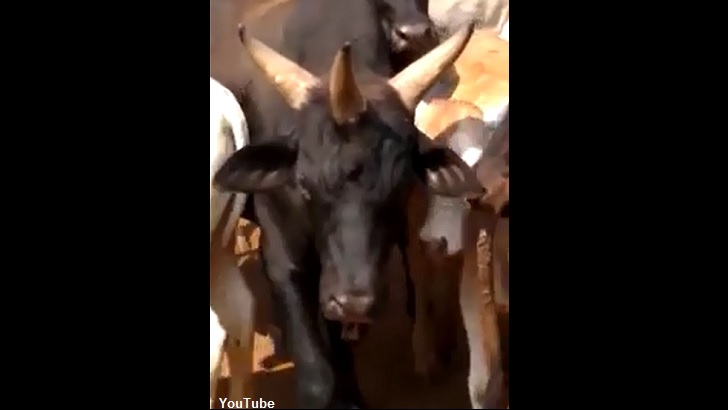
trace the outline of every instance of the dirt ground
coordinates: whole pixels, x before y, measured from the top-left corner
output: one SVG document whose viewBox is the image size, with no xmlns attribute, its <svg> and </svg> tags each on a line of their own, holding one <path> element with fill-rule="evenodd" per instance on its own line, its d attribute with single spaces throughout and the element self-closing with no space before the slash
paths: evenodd
<svg viewBox="0 0 728 410">
<path fill-rule="evenodd" d="M 367 336 L 355 349 L 355 353 L 360 386 L 367 401 L 374 408 L 422 409 L 433 408 L 470 408 L 467 389 L 467 348 L 464 342 L 464 330 L 461 328 L 461 342 L 448 370 L 435 380 L 428 382 L 415 374 L 411 346 L 411 323 L 405 312 L 404 293 L 404 275 L 399 254 L 395 252 L 388 267 L 391 293 L 388 311 L 383 318 L 372 326 Z M 262 298 L 258 303 L 257 333 L 255 342 L 254 397 L 274 401 L 276 408 L 296 408 L 294 366 L 289 361 L 267 370 L 261 363 L 274 354 L 274 348 L 271 339 L 264 335 L 266 327 L 270 320 L 270 299 Z M 253 237 L 251 243 L 240 243 L 239 252 L 249 254 L 241 258 L 241 268 L 256 295 L 268 295 L 268 290 L 259 267 L 256 254 L 249 251 L 251 245 L 256 248 L 257 238 Z M 218 397 L 226 397 L 228 389 L 227 366 L 223 364 L 223 378 L 218 385 Z M 251 239 L 251 231 L 244 226 L 241 233 Z M 502 346 L 508 346 L 508 335 L 504 334 Z"/>
</svg>

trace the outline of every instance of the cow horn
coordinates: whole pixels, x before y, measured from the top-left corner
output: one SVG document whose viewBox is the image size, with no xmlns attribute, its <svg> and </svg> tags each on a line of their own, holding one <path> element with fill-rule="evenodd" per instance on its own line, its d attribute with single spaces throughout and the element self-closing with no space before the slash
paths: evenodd
<svg viewBox="0 0 728 410">
<path fill-rule="evenodd" d="M 337 53 L 333 62 L 330 75 L 329 94 L 331 110 L 336 123 L 340 125 L 358 118 L 366 109 L 366 103 L 359 90 L 354 75 L 351 58 L 351 45 L 347 42 Z"/>
<path fill-rule="evenodd" d="M 405 106 L 413 113 L 423 95 L 435 82 L 440 75 L 458 58 L 470 39 L 475 26 L 471 23 L 466 27 L 460 30 L 448 39 L 404 69 L 389 81 L 390 86 L 396 90 Z"/>
<path fill-rule="evenodd" d="M 315 76 L 300 66 L 251 36 L 247 35 L 244 25 L 240 24 L 238 28 L 238 35 L 243 46 L 257 66 L 261 69 L 267 78 L 274 83 L 289 105 L 295 109 L 299 109 L 309 100 L 311 90 L 319 86 L 320 82 Z"/>
</svg>

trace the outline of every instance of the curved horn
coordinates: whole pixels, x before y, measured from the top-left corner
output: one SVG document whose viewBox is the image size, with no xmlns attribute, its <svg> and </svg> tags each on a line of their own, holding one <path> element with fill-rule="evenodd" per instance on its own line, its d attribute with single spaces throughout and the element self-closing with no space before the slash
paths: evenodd
<svg viewBox="0 0 728 410">
<path fill-rule="evenodd" d="M 238 35 L 243 46 L 257 66 L 261 69 L 267 78 L 274 83 L 285 99 L 292 108 L 298 109 L 309 100 L 311 90 L 319 86 L 320 82 L 316 77 L 303 68 L 251 36 L 247 35 L 243 23 L 238 26 Z"/>
<path fill-rule="evenodd" d="M 460 30 L 448 39 L 404 69 L 389 81 L 390 86 L 396 90 L 405 106 L 413 113 L 415 108 L 424 94 L 435 82 L 440 75 L 458 58 L 468 42 L 473 32 L 474 26 L 472 22 L 468 26 Z"/>
<path fill-rule="evenodd" d="M 366 109 L 366 103 L 360 92 L 355 80 L 351 58 L 351 45 L 347 42 L 337 53 L 333 62 L 330 75 L 329 94 L 331 110 L 336 123 L 340 125 L 357 119 Z"/>
</svg>

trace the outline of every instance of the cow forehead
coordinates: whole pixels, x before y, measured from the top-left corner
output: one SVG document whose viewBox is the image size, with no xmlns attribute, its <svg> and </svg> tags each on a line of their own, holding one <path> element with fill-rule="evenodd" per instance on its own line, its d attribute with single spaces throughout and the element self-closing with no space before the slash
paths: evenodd
<svg viewBox="0 0 728 410">
<path fill-rule="evenodd" d="M 299 159 L 296 172 L 306 183 L 306 187 L 315 190 L 322 195 L 323 202 L 338 202 L 343 199 L 342 195 L 352 194 L 359 198 L 360 193 L 367 202 L 380 203 L 387 200 L 395 188 L 402 182 L 409 164 L 408 160 L 416 145 L 416 128 L 410 123 L 393 113 L 378 111 L 370 107 L 358 123 L 336 126 L 328 110 L 328 105 L 308 107 L 311 112 L 305 124 L 297 131 L 304 134 L 299 136 Z"/>
<path fill-rule="evenodd" d="M 312 127 L 308 128 L 309 132 L 302 137 L 299 149 L 304 160 L 308 160 L 313 168 L 319 168 L 325 165 L 338 164 L 337 168 L 348 168 L 369 163 L 379 164 L 388 162 L 400 157 L 413 147 L 415 127 L 407 128 L 404 124 L 394 129 L 391 124 L 384 121 L 374 113 L 368 112 L 358 123 L 341 126 L 335 125 L 333 121 L 327 118 L 325 124 L 316 124 Z"/>
<path fill-rule="evenodd" d="M 402 103 L 400 97 L 385 81 L 381 80 L 380 81 L 369 83 L 361 87 L 362 93 L 366 99 L 370 111 L 376 118 L 381 125 L 385 125 L 395 133 L 402 136 L 411 137 L 416 134 L 416 128 L 414 122 L 414 114 L 407 110 Z"/>
<path fill-rule="evenodd" d="M 361 93 L 366 100 L 367 109 L 365 114 L 357 121 L 343 126 L 336 126 L 331 115 L 327 87 L 324 87 L 313 95 L 310 102 L 299 114 L 299 129 L 303 130 L 303 138 L 312 139 L 317 142 L 312 146 L 325 145 L 335 146 L 347 143 L 367 146 L 378 145 L 380 139 L 391 139 L 390 143 L 397 145 L 397 141 L 401 141 L 406 146 L 415 138 L 417 130 L 414 124 L 414 117 L 404 106 L 395 92 L 385 84 L 370 83 L 360 87 Z"/>
</svg>

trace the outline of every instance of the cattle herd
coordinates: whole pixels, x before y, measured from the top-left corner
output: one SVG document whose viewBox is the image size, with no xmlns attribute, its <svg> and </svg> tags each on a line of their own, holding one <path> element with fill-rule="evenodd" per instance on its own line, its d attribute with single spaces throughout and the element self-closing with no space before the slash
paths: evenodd
<svg viewBox="0 0 728 410">
<path fill-rule="evenodd" d="M 508 0 L 379 0 L 210 0 L 210 399 L 213 407 L 223 355 L 227 357 L 230 376 L 229 401 L 256 397 L 251 385 L 256 298 L 272 298 L 275 325 L 281 336 L 276 347 L 288 351 L 296 368 L 296 398 L 301 408 L 368 408 L 357 381 L 351 344 L 367 336 L 367 327 L 381 316 L 392 297 L 403 297 L 413 324 L 412 343 L 416 372 L 425 378 L 436 372 L 455 345 L 456 325 L 465 327 L 469 357 L 468 387 L 472 408 L 506 408 L 507 369 L 501 344 L 502 316 L 508 312 L 509 123 Z M 255 294 L 247 284 L 235 254 L 236 228 L 241 217 L 260 228 L 258 255 L 272 295 Z M 400 253 L 407 286 L 403 295 L 389 294 L 385 267 L 393 251 Z M 454 288 L 453 304 L 444 295 L 447 287 Z"/>
</svg>

